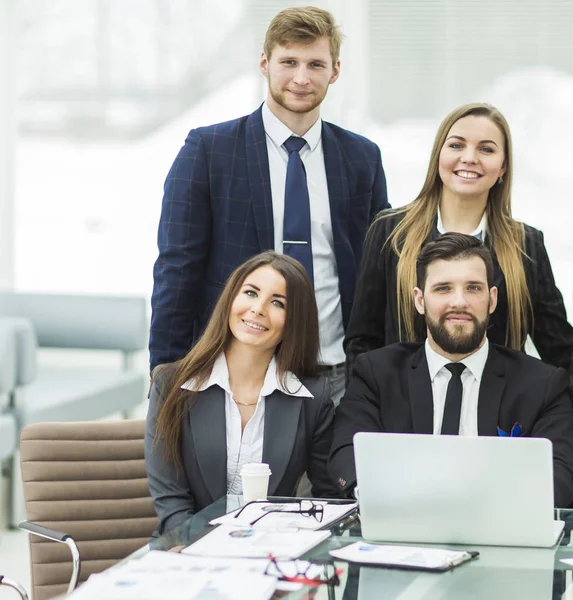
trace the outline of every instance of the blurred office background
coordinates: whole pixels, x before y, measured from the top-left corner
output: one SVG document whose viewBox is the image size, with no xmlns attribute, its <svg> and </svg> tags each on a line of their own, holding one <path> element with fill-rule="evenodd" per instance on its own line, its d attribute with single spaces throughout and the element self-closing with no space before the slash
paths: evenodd
<svg viewBox="0 0 573 600">
<path fill-rule="evenodd" d="M 264 99 L 265 84 L 257 69 L 264 32 L 271 17 L 285 6 L 309 3 L 275 0 L 0 0 L 0 286 L 25 291 L 150 295 L 163 181 L 189 129 L 249 113 Z M 470 101 L 486 101 L 498 106 L 510 121 L 515 145 L 514 215 L 543 231 L 556 276 L 572 319 L 573 301 L 573 168 L 573 2 L 569 0 L 483 0 L 478 5 L 457 0 L 315 0 L 315 4 L 333 11 L 346 37 L 342 53 L 342 75 L 329 93 L 323 112 L 324 118 L 360 132 L 377 142 L 382 150 L 391 204 L 399 207 L 414 198 L 422 184 L 433 136 L 440 119 L 456 105 Z"/>
</svg>

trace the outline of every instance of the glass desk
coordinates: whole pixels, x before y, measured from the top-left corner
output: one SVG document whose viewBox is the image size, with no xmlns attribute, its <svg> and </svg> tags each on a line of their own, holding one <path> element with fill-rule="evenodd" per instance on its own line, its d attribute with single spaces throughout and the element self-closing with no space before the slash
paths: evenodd
<svg viewBox="0 0 573 600">
<path fill-rule="evenodd" d="M 550 549 L 473 546 L 467 548 L 479 550 L 480 557 L 445 573 L 435 573 L 362 566 L 336 561 L 335 566 L 344 570 L 338 587 L 321 586 L 291 593 L 277 592 L 273 598 L 347 600 L 393 599 L 404 600 L 426 600 L 451 599 L 478 600 L 517 599 L 524 600 L 573 599 L 573 541 L 571 534 L 573 527 L 573 510 L 557 509 L 555 517 L 565 521 L 564 535 L 559 546 Z M 208 522 L 240 506 L 240 497 L 230 496 L 219 500 L 190 518 L 179 527 L 154 540 L 130 556 L 126 560 L 137 559 L 151 550 L 176 551 L 192 543 L 212 529 Z M 329 551 L 361 540 L 360 521 L 355 521 L 351 524 L 332 527 L 333 535 L 302 557 L 314 562 L 334 564 Z M 272 501 L 289 501 L 293 498 L 268 498 Z M 560 561 L 565 558 L 572 559 L 571 566 Z M 465 546 L 448 546 L 459 549 Z"/>
</svg>

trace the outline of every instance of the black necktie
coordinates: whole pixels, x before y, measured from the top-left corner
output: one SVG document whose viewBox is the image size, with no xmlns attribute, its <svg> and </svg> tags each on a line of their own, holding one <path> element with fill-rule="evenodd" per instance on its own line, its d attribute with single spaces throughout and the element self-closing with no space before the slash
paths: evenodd
<svg viewBox="0 0 573 600">
<path fill-rule="evenodd" d="M 452 375 L 448 384 L 441 430 L 441 434 L 450 435 L 458 435 L 459 433 L 463 387 L 461 379 L 461 375 L 465 368 L 464 363 L 450 363 L 444 366 L 450 371 Z"/>
<path fill-rule="evenodd" d="M 313 273 L 311 231 L 310 205 L 306 174 L 299 152 L 306 143 L 303 138 L 292 136 L 283 143 L 289 154 L 286 175 L 283 230 L 283 252 L 301 262 L 313 283 Z"/>
</svg>

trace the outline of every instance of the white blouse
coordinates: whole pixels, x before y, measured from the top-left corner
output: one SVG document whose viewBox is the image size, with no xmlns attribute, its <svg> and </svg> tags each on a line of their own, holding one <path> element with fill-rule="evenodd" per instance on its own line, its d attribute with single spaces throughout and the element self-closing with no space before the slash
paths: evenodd
<svg viewBox="0 0 573 600">
<path fill-rule="evenodd" d="M 275 358 L 273 357 L 268 367 L 253 416 L 249 419 L 241 435 L 241 415 L 230 388 L 228 368 L 224 352 L 215 361 L 211 374 L 207 381 L 197 390 L 192 379 L 180 387 L 193 391 L 202 391 L 214 385 L 220 386 L 225 392 L 226 441 L 227 449 L 227 494 L 242 494 L 242 483 L 240 472 L 243 464 L 254 462 L 262 462 L 264 431 L 265 398 L 277 390 L 291 396 L 306 397 L 314 397 L 293 373 L 287 372 L 285 379 L 286 389 L 282 384 L 278 376 Z"/>
</svg>

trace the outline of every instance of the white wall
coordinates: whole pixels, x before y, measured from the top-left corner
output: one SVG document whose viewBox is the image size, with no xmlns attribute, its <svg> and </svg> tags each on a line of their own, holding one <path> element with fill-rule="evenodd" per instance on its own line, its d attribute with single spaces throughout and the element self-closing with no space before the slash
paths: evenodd
<svg viewBox="0 0 573 600">
<path fill-rule="evenodd" d="M 14 70 L 13 33 L 15 29 L 14 18 L 14 0 L 0 0 L 0 289 L 12 288 L 14 281 L 14 233 L 15 229 L 14 208 L 14 160 L 16 129 L 15 106 L 15 81 Z"/>
</svg>

